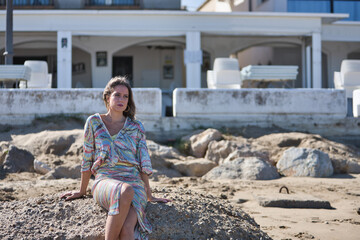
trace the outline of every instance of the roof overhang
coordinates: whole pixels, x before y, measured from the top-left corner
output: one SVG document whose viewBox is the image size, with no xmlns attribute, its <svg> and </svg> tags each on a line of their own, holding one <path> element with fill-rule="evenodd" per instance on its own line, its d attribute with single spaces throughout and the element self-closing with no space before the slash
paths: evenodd
<svg viewBox="0 0 360 240">
<path fill-rule="evenodd" d="M 229 13 L 207 12 L 165 11 L 135 10 L 131 11 L 95 10 L 14 10 L 13 14 L 14 16 L 14 32 L 42 32 L 71 31 L 73 35 L 116 36 L 182 36 L 191 31 L 199 31 L 204 34 L 220 35 L 251 36 L 305 36 L 310 35 L 314 32 L 321 32 L 321 28 L 322 24 L 330 24 L 334 22 L 348 17 L 348 14 L 326 14 L 304 13 L 248 12 L 235 12 Z M 6 10 L 0 11 L 0 31 L 5 31 L 6 23 Z"/>
</svg>

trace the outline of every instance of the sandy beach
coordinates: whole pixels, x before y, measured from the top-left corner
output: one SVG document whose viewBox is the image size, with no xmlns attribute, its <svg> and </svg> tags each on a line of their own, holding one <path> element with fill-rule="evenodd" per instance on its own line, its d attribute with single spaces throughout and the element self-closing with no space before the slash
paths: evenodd
<svg viewBox="0 0 360 240">
<path fill-rule="evenodd" d="M 172 177 L 162 175 L 159 170 L 159 174 L 154 174 L 150 183 L 155 190 L 154 195 L 177 198 L 175 191 L 187 191 L 194 199 L 194 205 L 200 195 L 212 196 L 215 202 L 221 205 L 232 206 L 243 211 L 256 221 L 262 231 L 274 240 L 293 239 L 310 239 L 333 240 L 341 239 L 354 240 L 360 239 L 360 174 L 338 174 L 325 178 L 299 177 L 282 177 L 272 180 L 245 180 L 241 179 L 223 180 L 206 180 L 201 177 L 180 176 Z M 2 213 L 6 210 L 5 205 L 14 201 L 26 201 L 30 199 L 60 194 L 65 191 L 78 189 L 79 179 L 62 178 L 58 179 L 42 179 L 44 175 L 35 172 L 7 173 L 2 172 L 0 183 L 0 209 Z M 257 200 L 259 196 L 274 198 L 285 195 L 294 196 L 310 196 L 329 202 L 332 209 L 262 207 Z M 56 125 L 48 123 L 38 123 L 31 132 L 15 128 L 1 133 L 1 142 L 3 150 L 17 137 L 35 132 L 41 132 L 51 125 L 53 131 L 61 133 L 66 129 L 81 129 L 81 123 L 72 122 L 61 125 Z M 69 155 L 63 155 L 52 158 L 47 155 L 48 162 L 62 159 L 65 163 L 67 159 L 71 162 L 79 160 L 79 156 Z M 289 189 L 289 194 L 278 190 L 284 185 Z M 215 222 L 213 227 L 220 227 L 222 222 Z M 185 208 L 187 200 L 184 202 L 178 201 Z M 166 189 L 165 193 L 159 189 Z M 171 204 L 178 204 L 176 200 Z M 16 218 L 10 221 L 17 222 Z M 45 159 L 43 153 L 41 159 Z"/>
</svg>

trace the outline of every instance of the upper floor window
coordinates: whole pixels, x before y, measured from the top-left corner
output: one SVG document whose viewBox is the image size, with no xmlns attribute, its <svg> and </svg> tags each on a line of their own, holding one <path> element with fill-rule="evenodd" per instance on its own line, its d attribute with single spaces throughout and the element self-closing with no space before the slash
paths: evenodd
<svg viewBox="0 0 360 240">
<path fill-rule="evenodd" d="M 343 20 L 352 21 L 360 21 L 360 1 L 356 0 L 288 0 L 287 2 L 288 12 L 297 12 L 320 13 L 349 13 L 349 18 Z"/>
<path fill-rule="evenodd" d="M 139 5 L 139 0 L 87 0 L 86 3 L 87 5 L 98 6 L 109 6 L 113 5 L 118 6 L 135 6 Z"/>
</svg>

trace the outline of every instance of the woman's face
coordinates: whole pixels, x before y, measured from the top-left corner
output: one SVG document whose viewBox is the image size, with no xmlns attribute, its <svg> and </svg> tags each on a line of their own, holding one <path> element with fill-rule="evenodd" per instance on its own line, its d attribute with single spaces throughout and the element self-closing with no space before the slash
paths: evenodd
<svg viewBox="0 0 360 240">
<path fill-rule="evenodd" d="M 129 96 L 129 92 L 127 87 L 122 85 L 117 85 L 119 86 L 114 87 L 114 91 L 113 91 L 108 99 L 108 105 L 110 110 L 114 111 L 121 112 L 125 111 L 128 105 Z"/>
</svg>

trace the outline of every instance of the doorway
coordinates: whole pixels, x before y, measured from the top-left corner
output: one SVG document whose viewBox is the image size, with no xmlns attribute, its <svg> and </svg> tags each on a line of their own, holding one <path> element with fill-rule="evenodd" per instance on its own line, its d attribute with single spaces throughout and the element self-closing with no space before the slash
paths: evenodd
<svg viewBox="0 0 360 240">
<path fill-rule="evenodd" d="M 133 57 L 131 56 L 114 56 L 113 59 L 113 65 L 112 72 L 112 76 L 125 76 L 128 80 L 132 88 L 133 86 Z"/>
</svg>

